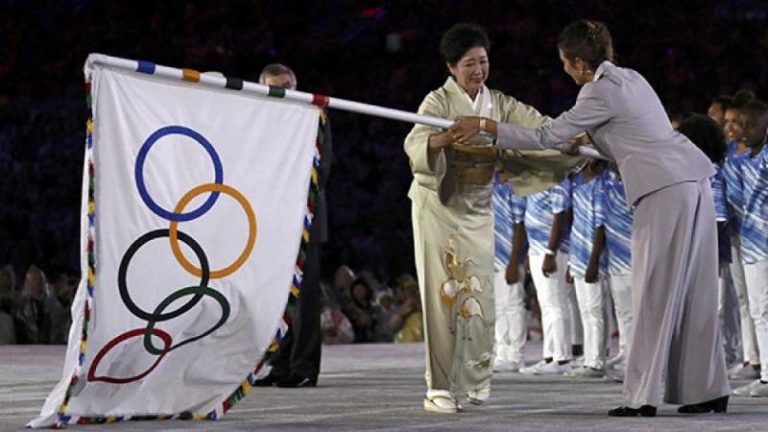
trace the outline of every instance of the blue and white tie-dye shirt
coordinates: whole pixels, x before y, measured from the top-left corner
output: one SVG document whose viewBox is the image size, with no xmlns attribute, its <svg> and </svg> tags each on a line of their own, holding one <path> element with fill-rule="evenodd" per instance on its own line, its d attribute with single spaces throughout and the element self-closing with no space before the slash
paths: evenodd
<svg viewBox="0 0 768 432">
<path fill-rule="evenodd" d="M 569 179 L 565 179 L 561 183 L 546 190 L 526 197 L 525 225 L 529 247 L 529 255 L 543 255 L 548 247 L 554 215 L 560 213 L 568 211 L 571 206 L 571 187 Z M 557 249 L 563 253 L 567 253 L 569 240 L 565 229 Z"/>
<path fill-rule="evenodd" d="M 743 215 L 740 233 L 742 259 L 747 263 L 754 263 L 768 259 L 768 145 L 764 145 L 760 152 L 755 156 L 744 160 L 742 166 L 743 178 Z"/>
<path fill-rule="evenodd" d="M 605 182 L 605 189 L 607 193 L 607 211 L 605 224 L 606 230 L 606 247 L 608 255 L 608 273 L 612 275 L 628 274 L 632 272 L 631 257 L 631 240 L 633 220 L 633 208 L 628 208 L 626 204 L 626 197 L 624 184 L 614 172 L 610 172 Z"/>
<path fill-rule="evenodd" d="M 606 209 L 605 178 L 602 174 L 585 183 L 583 174 L 579 173 L 572 180 L 572 191 L 573 223 L 570 236 L 570 253 L 569 260 L 570 272 L 573 277 L 584 278 L 588 267 L 594 243 L 594 233 L 598 227 L 604 226 L 606 217 Z M 605 273 L 607 264 L 606 259 L 607 255 L 603 252 L 600 258 L 600 273 Z"/>
<path fill-rule="evenodd" d="M 714 205 L 716 216 L 716 220 L 719 222 L 724 222 L 728 220 L 727 203 L 725 193 L 725 187 L 720 166 L 713 164 L 713 167 L 717 173 L 709 178 L 710 184 L 713 194 Z"/>
<path fill-rule="evenodd" d="M 725 188 L 725 194 L 728 212 L 728 223 L 731 233 L 735 234 L 739 233 L 743 210 L 742 164 L 749 154 L 749 151 L 742 153 L 736 153 L 738 144 L 735 140 L 727 144 L 727 154 L 721 170 L 722 177 Z"/>
<path fill-rule="evenodd" d="M 493 187 L 492 200 L 492 207 L 494 214 L 494 226 L 495 250 L 494 267 L 496 271 L 504 271 L 510 259 L 515 225 L 524 222 L 526 207 L 526 202 L 525 198 L 515 195 L 513 189 L 509 183 L 498 181 L 498 175 Z M 525 255 L 525 244 L 520 256 L 520 262 L 523 262 Z"/>
</svg>

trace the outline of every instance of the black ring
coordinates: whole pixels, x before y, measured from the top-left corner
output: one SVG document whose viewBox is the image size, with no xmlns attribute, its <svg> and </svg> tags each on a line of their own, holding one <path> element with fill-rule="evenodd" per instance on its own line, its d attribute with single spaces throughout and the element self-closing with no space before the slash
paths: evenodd
<svg viewBox="0 0 768 432">
<path fill-rule="evenodd" d="M 119 292 L 123 302 L 131 313 L 144 320 L 157 322 L 169 320 L 179 316 L 193 307 L 201 300 L 205 293 L 201 292 L 195 295 L 190 301 L 173 311 L 163 314 L 156 314 L 147 312 L 137 306 L 131 298 L 127 288 L 126 277 L 129 263 L 133 256 L 138 250 L 142 246 L 152 240 L 162 237 L 169 237 L 170 229 L 158 229 L 144 234 L 132 243 L 125 253 L 119 266 L 118 281 Z M 192 249 L 199 259 L 201 271 L 201 276 L 200 287 L 207 287 L 209 280 L 209 264 L 206 256 L 201 246 L 190 236 L 180 231 L 177 231 L 179 239 L 185 243 Z"/>
</svg>

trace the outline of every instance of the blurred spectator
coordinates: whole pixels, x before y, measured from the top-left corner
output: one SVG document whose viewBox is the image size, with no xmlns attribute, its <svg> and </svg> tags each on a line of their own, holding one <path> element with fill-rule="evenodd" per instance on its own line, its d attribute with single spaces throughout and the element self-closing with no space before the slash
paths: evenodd
<svg viewBox="0 0 768 432">
<path fill-rule="evenodd" d="M 399 315 L 399 307 L 393 304 L 393 294 L 391 289 L 387 288 L 376 293 L 376 301 L 374 307 L 375 318 L 377 322 L 375 336 L 375 342 L 393 342 L 394 334 L 399 328 L 401 323 L 401 319 Z"/>
<path fill-rule="evenodd" d="M 29 267 L 26 274 L 22 291 L 16 302 L 14 313 L 17 342 L 21 344 L 48 344 L 50 339 L 50 319 L 47 301 L 49 290 L 45 275 L 41 269 L 33 265 Z"/>
<path fill-rule="evenodd" d="M 343 309 L 350 301 L 350 288 L 352 283 L 356 278 L 354 271 L 346 265 L 340 265 L 335 272 L 334 283 L 332 292 L 330 293 L 335 303 Z"/>
<path fill-rule="evenodd" d="M 324 344 L 341 344 L 354 342 L 354 333 L 352 325 L 336 301 L 332 290 L 328 285 L 323 283 L 321 286 L 323 295 L 322 299 L 323 305 L 320 318 Z"/>
<path fill-rule="evenodd" d="M 50 316 L 50 344 L 66 344 L 68 340 L 69 331 L 72 324 L 71 311 L 71 306 L 77 286 L 78 281 L 77 277 L 66 270 L 60 270 L 56 275 L 53 284 L 52 294 L 48 299 L 47 303 Z"/>
<path fill-rule="evenodd" d="M 354 343 L 363 343 L 374 342 L 375 338 L 376 324 L 376 318 L 372 303 L 373 291 L 369 283 L 365 278 L 359 277 L 353 281 L 350 287 L 350 294 L 351 300 L 343 309 L 345 313 L 351 322 L 354 332 Z"/>
<path fill-rule="evenodd" d="M 418 286 L 415 280 L 411 279 L 412 283 L 406 282 L 402 287 L 405 300 L 399 310 L 398 314 L 401 322 L 400 328 L 395 335 L 394 341 L 399 343 L 418 342 L 423 341 L 423 329 L 421 303 Z"/>
</svg>

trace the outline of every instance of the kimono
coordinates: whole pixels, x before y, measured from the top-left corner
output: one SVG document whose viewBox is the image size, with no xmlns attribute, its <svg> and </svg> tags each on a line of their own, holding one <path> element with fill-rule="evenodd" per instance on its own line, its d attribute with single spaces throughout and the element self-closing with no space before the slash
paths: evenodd
<svg viewBox="0 0 768 432">
<path fill-rule="evenodd" d="M 495 323 L 493 289 L 494 236 L 491 202 L 493 175 L 497 161 L 495 156 L 458 151 L 453 148 L 445 148 L 434 154 L 429 153 L 428 144 L 430 135 L 440 132 L 437 128 L 417 124 L 405 139 L 405 148 L 414 178 L 408 195 L 412 202 L 415 259 L 423 312 L 426 365 L 426 379 L 428 390 L 489 391 L 492 368 Z M 544 125 L 550 120 L 534 109 L 500 92 L 483 86 L 473 103 L 453 78 L 448 78 L 444 85 L 428 94 L 418 110 L 420 114 L 452 119 L 458 116 L 481 116 L 530 128 Z M 581 163 L 584 158 L 564 155 L 556 151 L 549 150 L 542 152 L 514 152 L 516 167 L 511 184 L 520 195 L 537 192 L 555 184 L 569 171 Z M 491 138 L 479 136 L 469 141 L 473 145 L 492 145 Z"/>
</svg>

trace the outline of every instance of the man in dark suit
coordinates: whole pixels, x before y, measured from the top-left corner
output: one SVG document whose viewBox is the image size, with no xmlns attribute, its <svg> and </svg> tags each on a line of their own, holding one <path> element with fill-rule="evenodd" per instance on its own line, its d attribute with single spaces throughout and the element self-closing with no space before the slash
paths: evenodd
<svg viewBox="0 0 768 432">
<path fill-rule="evenodd" d="M 280 347 L 267 361 L 272 367 L 269 374 L 256 382 L 256 386 L 300 387 L 316 387 L 320 366 L 322 335 L 320 323 L 321 301 L 320 274 L 320 245 L 328 239 L 327 218 L 327 206 L 325 194 L 325 186 L 330 173 L 332 154 L 330 125 L 327 117 L 324 113 L 321 117 L 320 132 L 326 136 L 319 149 L 320 155 L 320 165 L 318 169 L 318 191 L 315 202 L 309 242 L 306 246 L 306 254 L 302 284 L 296 310 Z M 296 90 L 297 81 L 294 72 L 286 66 L 279 64 L 270 64 L 264 68 L 259 78 L 259 83 Z"/>
</svg>

